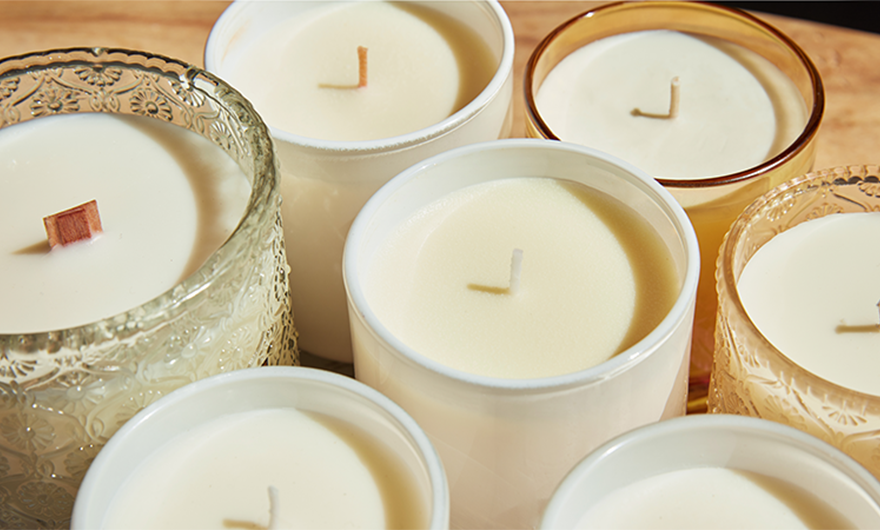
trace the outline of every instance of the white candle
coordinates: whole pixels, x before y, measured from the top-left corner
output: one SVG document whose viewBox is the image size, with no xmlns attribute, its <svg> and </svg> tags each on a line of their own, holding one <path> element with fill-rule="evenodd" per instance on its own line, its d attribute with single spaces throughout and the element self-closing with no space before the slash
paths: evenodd
<svg viewBox="0 0 880 530">
<path fill-rule="evenodd" d="M 343 244 L 351 222 L 368 198 L 391 177 L 420 160 L 457 146 L 506 136 L 510 129 L 514 37 L 508 18 L 498 2 L 484 1 L 419 3 L 345 2 L 235 2 L 216 23 L 206 46 L 206 67 L 239 88 L 252 101 L 271 128 L 283 174 L 282 186 L 285 239 L 290 265 L 290 284 L 300 348 L 310 353 L 343 362 L 352 362 L 351 342 L 341 269 Z M 366 87 L 353 88 L 358 82 L 358 46 L 368 48 L 368 82 Z"/>
<path fill-rule="evenodd" d="M 612 491 L 589 508 L 575 526 L 580 529 L 599 528 L 609 529 L 624 528 L 655 529 L 734 529 L 857 528 L 843 514 L 803 488 L 779 479 L 753 472 L 717 467 L 704 467 L 672 471 L 647 478 Z"/>
<path fill-rule="evenodd" d="M 496 60 L 483 39 L 467 26 L 440 12 L 415 3 L 359 2 L 331 2 L 298 16 L 279 20 L 275 26 L 241 47 L 230 61 L 229 76 L 271 126 L 294 134 L 317 139 L 348 141 L 373 140 L 402 135 L 439 123 L 468 103 L 487 85 L 495 70 Z M 358 47 L 368 48 L 368 84 L 358 88 Z M 271 82 L 266 82 L 266 72 L 271 72 Z"/>
<path fill-rule="evenodd" d="M 27 333 L 69 328 L 105 319 L 138 306 L 167 291 L 198 269 L 224 242 L 241 219 L 250 194 L 250 184 L 233 160 L 209 141 L 182 128 L 141 117 L 94 114 L 39 119 L 0 131 L 0 188 L 2 236 L 0 240 L 0 291 L 0 333 Z M 50 250 L 41 218 L 96 198 L 104 231 L 93 239 Z"/>
<path fill-rule="evenodd" d="M 292 408 L 271 408 L 222 416 L 189 429 L 152 453 L 120 487 L 102 527 L 107 528 L 178 529 L 239 527 L 248 523 L 267 527 L 270 520 L 270 499 L 267 491 L 270 486 L 277 490 L 274 528 L 425 528 L 428 517 L 402 462 L 380 443 L 351 425 L 321 414 L 305 413 Z"/>
<path fill-rule="evenodd" d="M 644 338 L 668 313 L 681 287 L 668 251 L 648 223 L 618 201 L 584 186 L 543 178 L 520 178 L 494 181 L 464 188 L 426 205 L 408 219 L 380 246 L 364 280 L 368 301 L 389 331 L 420 354 L 463 372 L 493 377 L 538 378 L 575 372 L 600 364 Z M 523 251 L 518 292 L 508 290 L 513 248 Z"/>
<path fill-rule="evenodd" d="M 807 119 L 802 96 L 793 82 L 773 64 L 756 53 L 721 39 L 665 30 L 654 30 L 616 35 L 587 44 L 566 57 L 550 71 L 538 90 L 536 104 L 544 121 L 560 139 L 593 147 L 624 159 L 655 176 L 670 179 L 697 179 L 730 174 L 756 166 L 778 154 L 802 132 Z M 670 108 L 671 80 L 679 79 L 678 115 L 671 118 L 647 117 L 639 113 L 665 114 Z"/>
<path fill-rule="evenodd" d="M 880 382 L 876 376 L 880 367 L 877 351 L 880 346 L 880 318 L 877 305 L 880 300 L 880 248 L 872 242 L 880 238 L 880 213 L 850 213 L 827 216 L 802 223 L 777 235 L 763 246 L 750 258 L 737 282 L 737 290 L 748 315 L 760 332 L 785 356 L 817 376 L 847 388 L 880 396 Z"/>
</svg>

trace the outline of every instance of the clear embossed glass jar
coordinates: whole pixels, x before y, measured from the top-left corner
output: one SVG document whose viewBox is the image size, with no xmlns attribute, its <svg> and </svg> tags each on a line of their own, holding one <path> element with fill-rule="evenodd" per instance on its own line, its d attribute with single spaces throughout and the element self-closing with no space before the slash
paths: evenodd
<svg viewBox="0 0 880 530">
<path fill-rule="evenodd" d="M 753 202 L 736 220 L 722 245 L 717 267 L 718 310 L 715 358 L 709 391 L 709 411 L 759 417 L 796 427 L 830 443 L 851 456 L 876 476 L 880 476 L 880 396 L 864 393 L 832 382 L 801 366 L 771 343 L 750 317 L 737 286 L 747 264 L 763 246 L 776 236 L 803 223 L 831 215 L 880 211 L 880 166 L 841 167 L 809 173 L 785 183 Z M 819 275 L 814 281 L 833 286 L 840 284 L 834 277 L 855 274 L 850 270 L 828 270 L 826 274 Z M 815 297 L 816 288 L 804 281 L 803 289 Z M 861 277 L 865 291 L 873 292 L 869 278 Z M 828 356 L 841 356 L 842 351 L 827 351 Z M 874 245 L 874 241 L 865 241 L 864 245 Z M 872 302 L 871 313 L 876 317 Z"/>
<path fill-rule="evenodd" d="M 79 327 L 37 333 L 0 335 L 0 527 L 67 527 L 77 488 L 91 462 L 108 438 L 136 412 L 178 387 L 213 374 L 266 364 L 296 364 L 298 357 L 290 309 L 276 164 L 268 131 L 258 115 L 239 93 L 211 74 L 185 63 L 144 52 L 116 49 L 86 48 L 48 51 L 0 60 L 0 129 L 59 114 L 104 113 L 152 117 L 195 132 L 221 148 L 236 162 L 250 182 L 251 193 L 240 223 L 229 238 L 195 272 L 163 294 L 127 312 Z"/>
</svg>

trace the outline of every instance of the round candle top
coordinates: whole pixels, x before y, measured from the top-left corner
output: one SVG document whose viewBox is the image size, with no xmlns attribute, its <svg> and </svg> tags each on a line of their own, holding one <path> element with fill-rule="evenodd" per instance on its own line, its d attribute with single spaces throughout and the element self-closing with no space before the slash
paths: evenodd
<svg viewBox="0 0 880 530">
<path fill-rule="evenodd" d="M 410 133 L 440 122 L 467 104 L 487 86 L 495 72 L 497 62 L 486 44 L 474 31 L 438 11 L 413 3 L 360 2 L 354 3 L 333 2 L 280 21 L 259 38 L 241 44 L 230 58 L 229 79 L 250 99 L 269 125 L 287 132 L 318 139 L 346 141 L 376 140 Z M 367 85 L 359 87 L 359 47 L 366 48 Z"/>
<path fill-rule="evenodd" d="M 686 529 L 809 528 L 856 528 L 845 516 L 811 493 L 786 481 L 751 472 L 722 468 L 707 467 L 681 470 L 660 474 L 628 485 L 611 492 L 586 511 L 576 528 Z"/>
<path fill-rule="evenodd" d="M 536 94 L 536 104 L 544 121 L 560 139 L 596 148 L 623 159 L 655 176 L 670 179 L 696 179 L 730 174 L 756 166 L 779 153 L 801 133 L 806 123 L 807 111 L 803 98 L 792 81 L 774 65 L 754 52 L 720 39 L 665 30 L 655 30 L 617 35 L 590 43 L 570 54 L 551 70 Z M 677 78 L 677 116 L 667 118 L 672 102 L 672 81 Z"/>
<path fill-rule="evenodd" d="M 512 178 L 465 187 L 422 208 L 384 242 L 369 265 L 364 281 L 366 298 L 381 322 L 399 339 L 420 354 L 448 366 L 474 374 L 506 378 L 538 378 L 570 373 L 597 365 L 636 343 L 654 328 L 669 312 L 681 287 L 668 250 L 647 222 L 621 203 L 586 187 L 549 178 Z"/>
<path fill-rule="evenodd" d="M 877 309 L 880 298 L 880 249 L 874 242 L 880 238 L 880 212 L 836 214 L 805 222 L 777 235 L 758 250 L 747 263 L 737 282 L 737 290 L 747 313 L 758 329 L 779 351 L 807 370 L 833 383 L 861 392 L 880 395 L 880 381 L 876 375 L 880 370 L 880 314 Z"/>
<path fill-rule="evenodd" d="M 402 462 L 379 442 L 345 422 L 324 415 L 287 408 L 279 408 L 230 414 L 199 425 L 172 439 L 148 457 L 121 487 L 103 524 L 105 528 L 183 529 L 204 528 L 265 528 L 269 527 L 271 507 L 273 528 L 425 528 L 429 517 L 419 501 Z M 277 497 L 270 507 L 269 487 L 277 490 Z"/>
<path fill-rule="evenodd" d="M 99 114 L 47 117 L 0 130 L 0 231 L 0 299 L 0 333 L 42 332 L 88 324 L 130 310 L 169 290 L 199 268 L 211 254 L 217 250 L 240 222 L 250 194 L 250 184 L 236 164 L 219 148 L 195 133 L 150 118 Z M 91 239 L 50 249 L 42 218 L 96 198 L 104 232 Z"/>
</svg>

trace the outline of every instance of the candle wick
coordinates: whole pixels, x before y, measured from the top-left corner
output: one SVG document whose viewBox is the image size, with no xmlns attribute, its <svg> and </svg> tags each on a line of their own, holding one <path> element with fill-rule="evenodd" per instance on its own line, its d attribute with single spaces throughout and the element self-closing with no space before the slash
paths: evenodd
<svg viewBox="0 0 880 530">
<path fill-rule="evenodd" d="M 362 88 L 367 86 L 367 81 L 368 77 L 367 70 L 367 54 L 368 48 L 362 46 L 358 46 L 357 51 L 358 55 L 359 73 L 359 79 L 357 87 Z"/>
<path fill-rule="evenodd" d="M 93 200 L 43 218 L 44 225 L 50 247 L 62 246 L 91 238 L 102 232 L 102 226 L 96 200 Z"/>
<path fill-rule="evenodd" d="M 676 76 L 670 81 L 670 100 L 668 113 L 664 114 L 648 113 L 642 111 L 638 108 L 634 108 L 630 113 L 634 116 L 638 116 L 659 119 L 674 119 L 679 115 L 680 99 L 680 79 Z"/>
<path fill-rule="evenodd" d="M 519 291 L 523 256 L 523 251 L 520 249 L 514 249 L 512 254 L 510 276 L 508 292 L 512 295 L 516 295 Z"/>
<path fill-rule="evenodd" d="M 278 491 L 274 486 L 268 486 L 269 502 L 269 510 L 270 516 L 267 530 L 278 530 L 278 510 L 279 506 Z"/>
</svg>

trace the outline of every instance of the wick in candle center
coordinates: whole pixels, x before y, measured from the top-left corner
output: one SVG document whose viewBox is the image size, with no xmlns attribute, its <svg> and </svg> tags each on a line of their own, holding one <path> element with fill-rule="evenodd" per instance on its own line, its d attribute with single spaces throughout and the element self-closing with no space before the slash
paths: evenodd
<svg viewBox="0 0 880 530">
<path fill-rule="evenodd" d="M 647 113 L 642 111 L 638 108 L 634 108 L 630 113 L 634 116 L 638 116 L 659 119 L 673 119 L 677 117 L 679 113 L 680 99 L 680 79 L 676 76 L 670 81 L 670 98 L 669 111 L 665 114 Z"/>
<path fill-rule="evenodd" d="M 102 227 L 96 199 L 88 202 L 43 218 L 44 225 L 49 243 L 52 248 L 66 245 L 91 238 L 102 232 Z"/>
<path fill-rule="evenodd" d="M 359 79 L 357 87 L 362 88 L 367 86 L 368 75 L 367 74 L 367 54 L 368 48 L 362 46 L 358 46 L 357 51 L 358 55 L 359 75 Z"/>
<path fill-rule="evenodd" d="M 839 334 L 844 333 L 880 333 L 880 323 L 871 325 L 848 325 L 841 323 L 835 328 L 835 332 Z M 880 313 L 880 300 L 876 305 L 878 309 L 878 313 Z"/>
<path fill-rule="evenodd" d="M 493 294 L 515 295 L 519 292 L 523 257 L 523 251 L 520 249 L 514 249 L 512 253 L 509 282 L 508 288 L 494 287 L 471 283 L 467 285 L 467 289 Z"/>
</svg>

